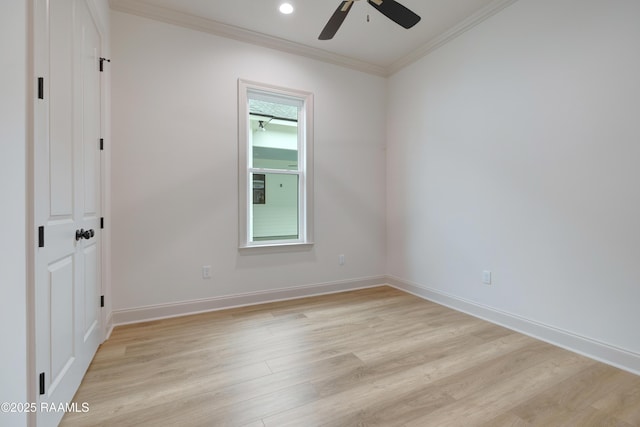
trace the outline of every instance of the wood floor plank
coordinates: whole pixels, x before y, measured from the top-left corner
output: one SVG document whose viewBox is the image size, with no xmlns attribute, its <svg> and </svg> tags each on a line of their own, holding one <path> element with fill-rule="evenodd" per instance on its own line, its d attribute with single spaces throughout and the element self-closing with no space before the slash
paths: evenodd
<svg viewBox="0 0 640 427">
<path fill-rule="evenodd" d="M 516 415 L 510 412 L 504 412 L 496 417 L 480 425 L 479 427 L 531 427 L 531 424 L 525 421 Z"/>
<path fill-rule="evenodd" d="M 584 370 L 562 382 L 555 387 L 531 398 L 514 408 L 512 412 L 533 425 L 543 425 L 550 419 L 557 418 L 557 413 L 568 412 L 579 412 L 587 409 L 590 405 L 614 392 L 627 374 L 615 368 L 602 364 L 598 364 L 592 368 Z"/>
<path fill-rule="evenodd" d="M 359 368 L 337 379 L 315 382 L 321 399 L 262 420 L 266 426 L 293 426 L 300 425 L 311 426 L 338 420 L 352 413 L 376 407 L 387 399 L 400 394 L 412 395 L 423 390 L 426 384 L 472 367 L 478 361 L 491 359 L 505 351 L 509 351 L 528 345 L 532 339 L 516 334 L 495 341 L 471 347 L 474 358 L 470 358 L 468 353 L 454 353 L 446 357 L 434 360 L 422 360 L 420 354 L 409 354 L 402 358 L 377 364 L 369 364 L 364 368 Z"/>
<path fill-rule="evenodd" d="M 640 377 L 388 287 L 380 287 L 266 304 L 117 327 L 109 340 L 100 347 L 73 401 L 91 405 L 88 413 L 67 413 L 61 426 L 245 426 L 250 427 L 283 426 L 482 426 L 486 427 L 577 426 L 640 426 Z"/>
<path fill-rule="evenodd" d="M 509 410 L 519 403 L 528 399 L 531 394 L 535 394 L 574 374 L 586 366 L 596 363 L 583 357 L 564 352 L 552 360 L 529 367 L 512 375 L 507 379 L 484 389 L 468 395 L 452 404 L 405 424 L 409 427 L 421 427 L 429 423 L 440 426 L 479 425 Z"/>
<path fill-rule="evenodd" d="M 564 351 L 541 342 L 534 342 L 529 345 L 501 355 L 485 362 L 477 363 L 474 367 L 453 375 L 448 376 L 434 385 L 458 400 L 475 393 L 484 391 L 493 386 L 511 380 L 513 376 L 524 370 L 545 362 L 552 361 L 561 356 Z"/>
<path fill-rule="evenodd" d="M 626 375 L 617 382 L 617 387 L 608 394 L 592 404 L 594 407 L 634 426 L 640 426 L 640 383 L 630 376 Z"/>
</svg>

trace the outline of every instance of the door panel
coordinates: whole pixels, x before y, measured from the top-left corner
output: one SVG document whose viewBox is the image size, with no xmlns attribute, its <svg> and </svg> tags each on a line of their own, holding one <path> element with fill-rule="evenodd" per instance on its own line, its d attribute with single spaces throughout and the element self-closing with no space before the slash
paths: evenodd
<svg viewBox="0 0 640 427">
<path fill-rule="evenodd" d="M 84 110 L 83 121 L 84 185 L 85 191 L 83 216 L 95 219 L 98 212 L 99 176 L 99 167 L 100 163 L 99 154 L 100 122 L 100 83 L 97 69 L 99 62 L 99 36 L 96 28 L 92 23 L 90 16 L 84 16 L 89 22 L 82 21 L 83 44 L 82 49 L 82 89 Z"/>
<path fill-rule="evenodd" d="M 96 307 L 98 306 L 99 296 L 97 292 L 98 288 L 97 279 L 99 276 L 98 266 L 99 262 L 97 245 L 94 244 L 85 248 L 83 252 L 83 260 L 85 276 L 84 281 L 85 286 L 83 312 L 83 341 L 87 341 L 91 339 L 91 335 L 96 329 L 98 325 L 99 313 Z"/>
<path fill-rule="evenodd" d="M 74 266 L 73 257 L 69 256 L 59 261 L 52 263 L 49 268 L 50 284 L 49 294 L 51 303 L 49 308 L 51 331 L 50 341 L 51 355 L 51 381 L 54 385 L 61 381 L 66 371 L 74 362 L 74 346 L 73 322 Z"/>
<path fill-rule="evenodd" d="M 62 216 L 70 218 L 73 212 L 73 112 L 72 108 L 73 96 L 73 44 L 72 1 L 64 0 L 49 7 L 51 19 L 50 33 L 50 45 L 55 54 L 50 56 L 49 79 L 49 112 L 50 116 L 49 125 L 49 168 L 51 217 L 58 217 Z"/>
</svg>

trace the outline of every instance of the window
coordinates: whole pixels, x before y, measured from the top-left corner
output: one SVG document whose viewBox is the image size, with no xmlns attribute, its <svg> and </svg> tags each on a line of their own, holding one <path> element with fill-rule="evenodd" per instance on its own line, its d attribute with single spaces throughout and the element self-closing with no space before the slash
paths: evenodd
<svg viewBox="0 0 640 427">
<path fill-rule="evenodd" d="M 312 244 L 313 184 L 312 180 L 313 160 L 313 94 L 305 92 L 239 80 L 239 244 L 240 248 L 306 244 Z"/>
</svg>

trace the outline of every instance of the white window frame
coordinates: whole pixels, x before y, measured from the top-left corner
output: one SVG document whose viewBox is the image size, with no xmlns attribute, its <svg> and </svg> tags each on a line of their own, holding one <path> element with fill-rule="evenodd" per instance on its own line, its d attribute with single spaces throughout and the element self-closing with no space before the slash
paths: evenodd
<svg viewBox="0 0 640 427">
<path fill-rule="evenodd" d="M 313 245 L 313 93 L 240 79 L 238 79 L 238 120 L 239 124 L 238 135 L 239 170 L 239 248 L 245 248 L 293 246 L 298 245 Z M 302 103 L 298 118 L 298 171 L 274 169 L 252 168 L 252 153 L 249 136 L 251 131 L 249 116 L 249 104 L 250 94 L 263 94 L 268 97 L 297 100 Z M 291 174 L 299 176 L 298 197 L 298 238 L 289 240 L 276 240 L 252 241 L 252 181 L 250 177 L 252 173 L 261 174 L 275 173 L 280 174 Z"/>
</svg>

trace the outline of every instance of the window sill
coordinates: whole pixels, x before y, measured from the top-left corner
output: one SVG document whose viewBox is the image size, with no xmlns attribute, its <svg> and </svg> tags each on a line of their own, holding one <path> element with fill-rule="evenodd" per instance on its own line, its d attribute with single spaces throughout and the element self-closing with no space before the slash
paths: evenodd
<svg viewBox="0 0 640 427">
<path fill-rule="evenodd" d="M 287 249 L 288 248 L 294 249 L 297 248 L 309 248 L 314 245 L 314 242 L 287 242 L 279 243 L 267 242 L 262 243 L 258 243 L 247 245 L 243 245 L 239 246 L 239 250 L 243 251 L 255 249 L 261 249 L 263 250 L 271 248 Z"/>
</svg>

